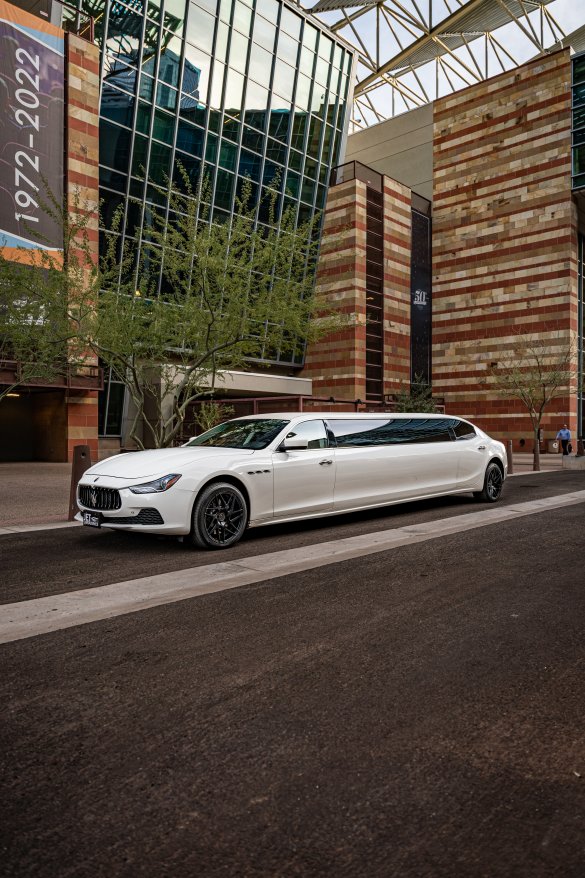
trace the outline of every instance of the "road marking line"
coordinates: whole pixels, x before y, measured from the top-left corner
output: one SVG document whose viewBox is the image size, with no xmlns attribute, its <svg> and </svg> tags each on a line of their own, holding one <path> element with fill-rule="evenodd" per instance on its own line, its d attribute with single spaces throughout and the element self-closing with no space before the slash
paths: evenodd
<svg viewBox="0 0 585 878">
<path fill-rule="evenodd" d="M 490 507 L 481 511 L 337 540 L 240 559 L 236 561 L 217 563 L 73 592 L 0 606 L 0 643 L 6 643 L 135 612 L 203 595 L 247 585 L 461 532 L 516 519 L 525 516 L 585 502 L 585 490 L 503 507 Z"/>
</svg>

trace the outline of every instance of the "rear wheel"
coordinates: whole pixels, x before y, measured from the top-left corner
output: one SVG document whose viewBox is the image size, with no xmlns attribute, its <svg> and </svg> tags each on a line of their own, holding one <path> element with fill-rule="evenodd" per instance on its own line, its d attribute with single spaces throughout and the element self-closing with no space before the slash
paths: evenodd
<svg viewBox="0 0 585 878">
<path fill-rule="evenodd" d="M 234 485 L 227 483 L 214 483 L 204 489 L 198 498 L 193 509 L 192 520 L 191 541 L 200 548 L 217 549 L 226 548 L 237 543 L 243 534 L 247 524 L 248 516 L 247 504 L 243 493 Z"/>
<path fill-rule="evenodd" d="M 502 471 L 499 465 L 492 461 L 488 466 L 486 470 L 483 489 L 479 492 L 474 492 L 473 496 L 479 501 L 492 503 L 498 501 L 502 493 L 504 480 Z"/>
</svg>

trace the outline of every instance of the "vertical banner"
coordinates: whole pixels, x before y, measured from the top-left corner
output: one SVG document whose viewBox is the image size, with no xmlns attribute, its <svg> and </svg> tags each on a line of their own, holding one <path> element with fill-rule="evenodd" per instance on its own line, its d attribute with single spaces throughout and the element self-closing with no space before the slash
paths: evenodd
<svg viewBox="0 0 585 878">
<path fill-rule="evenodd" d="M 411 382 L 418 380 L 425 384 L 431 384 L 431 327 L 432 313 L 431 290 L 431 218 L 413 209 L 412 214 L 411 294 Z"/>
<path fill-rule="evenodd" d="M 46 213 L 41 204 L 47 202 L 47 189 L 60 205 L 63 199 L 64 107 L 64 35 L 62 30 L 5 2 L 0 0 L 0 247 L 19 247 L 59 250 L 63 245 L 61 224 Z"/>
</svg>

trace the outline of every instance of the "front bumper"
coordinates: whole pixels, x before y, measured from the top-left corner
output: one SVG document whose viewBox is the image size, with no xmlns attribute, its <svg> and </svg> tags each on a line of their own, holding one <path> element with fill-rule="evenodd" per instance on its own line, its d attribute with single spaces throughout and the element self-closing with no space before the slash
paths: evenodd
<svg viewBox="0 0 585 878">
<path fill-rule="evenodd" d="M 101 478 L 99 488 L 116 491 L 120 499 L 120 505 L 117 509 L 101 508 L 101 497 L 96 493 L 94 503 L 81 502 L 79 488 L 83 485 L 94 487 L 93 481 L 80 481 L 77 491 L 77 504 L 80 511 L 74 518 L 83 523 L 83 512 L 90 513 L 99 518 L 100 526 L 119 530 L 174 535 L 185 535 L 190 532 L 193 495 L 190 491 L 176 490 L 176 485 L 164 492 L 138 495 L 131 492 L 129 486 L 121 487 L 120 480 Z"/>
</svg>

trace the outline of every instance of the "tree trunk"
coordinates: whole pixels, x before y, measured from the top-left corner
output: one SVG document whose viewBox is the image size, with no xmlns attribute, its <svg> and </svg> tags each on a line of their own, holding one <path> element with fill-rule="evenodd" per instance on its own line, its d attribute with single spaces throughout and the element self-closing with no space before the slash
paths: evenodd
<svg viewBox="0 0 585 878">
<path fill-rule="evenodd" d="M 540 471 L 540 452 L 539 431 L 538 427 L 534 432 L 533 459 L 533 471 Z"/>
</svg>

